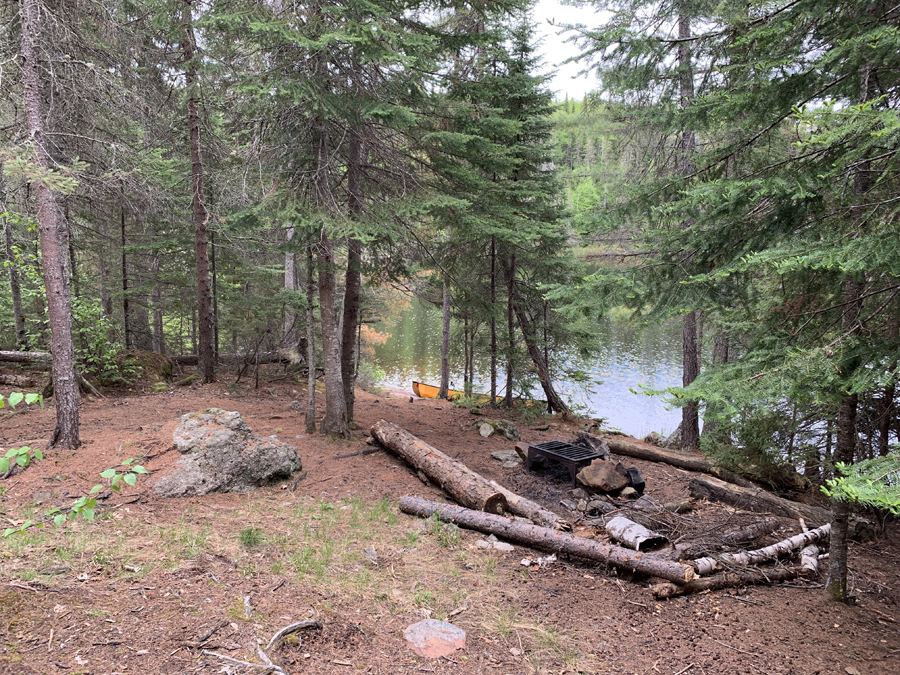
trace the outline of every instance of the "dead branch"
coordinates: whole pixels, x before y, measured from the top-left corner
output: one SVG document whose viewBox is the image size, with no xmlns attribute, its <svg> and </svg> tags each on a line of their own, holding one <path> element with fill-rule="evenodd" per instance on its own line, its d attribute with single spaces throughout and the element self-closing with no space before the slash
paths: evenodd
<svg viewBox="0 0 900 675">
<path fill-rule="evenodd" d="M 748 552 L 726 553 L 717 557 L 722 563 L 743 566 L 769 561 L 789 554 L 795 550 L 821 540 L 827 539 L 831 528 L 830 523 L 808 532 L 802 532 L 792 537 L 763 548 Z M 697 561 L 698 565 L 705 561 L 710 560 L 715 561 L 711 558 L 705 558 Z"/>
<path fill-rule="evenodd" d="M 685 584 L 663 583 L 652 586 L 651 590 L 655 598 L 660 599 L 670 598 L 688 594 L 754 584 L 772 583 L 794 579 L 801 575 L 799 568 L 785 568 L 766 570 L 750 568 L 741 570 L 733 570 L 715 576 L 699 579 L 695 579 Z"/>
</svg>

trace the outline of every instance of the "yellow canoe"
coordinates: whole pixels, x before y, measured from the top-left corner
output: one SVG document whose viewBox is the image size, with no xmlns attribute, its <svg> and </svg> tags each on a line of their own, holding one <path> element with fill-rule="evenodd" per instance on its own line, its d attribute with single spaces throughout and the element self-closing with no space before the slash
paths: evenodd
<svg viewBox="0 0 900 675">
<path fill-rule="evenodd" d="M 416 396 L 423 398 L 437 398 L 439 391 L 438 386 L 412 381 L 412 388 Z M 452 389 L 448 391 L 448 400 L 456 400 L 465 398 L 464 392 Z M 476 403 L 483 404 L 488 403 L 491 397 L 487 394 L 473 394 L 472 398 Z M 546 401 L 516 398 L 517 403 L 524 401 L 526 406 L 531 406 L 537 404 L 546 405 Z M 498 403 L 502 402 L 505 397 L 497 396 L 496 399 Z"/>
</svg>

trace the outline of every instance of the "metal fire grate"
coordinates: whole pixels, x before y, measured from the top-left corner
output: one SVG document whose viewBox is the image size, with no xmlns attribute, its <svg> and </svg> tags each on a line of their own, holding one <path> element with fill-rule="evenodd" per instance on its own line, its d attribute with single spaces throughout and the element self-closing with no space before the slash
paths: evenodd
<svg viewBox="0 0 900 675">
<path fill-rule="evenodd" d="M 529 446 L 527 455 L 526 468 L 530 471 L 533 460 L 538 456 L 560 462 L 567 466 L 571 475 L 573 486 L 577 484 L 576 477 L 579 470 L 594 460 L 603 457 L 600 453 L 592 449 L 575 445 L 562 441 L 550 441 L 539 444 Z"/>
</svg>

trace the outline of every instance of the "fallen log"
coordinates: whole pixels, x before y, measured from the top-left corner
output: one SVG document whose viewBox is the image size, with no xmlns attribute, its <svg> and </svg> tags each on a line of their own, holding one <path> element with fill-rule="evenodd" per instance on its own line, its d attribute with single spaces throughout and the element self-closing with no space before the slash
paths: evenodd
<svg viewBox="0 0 900 675">
<path fill-rule="evenodd" d="M 715 576 L 699 579 L 695 579 L 685 584 L 667 583 L 656 584 L 650 588 L 655 598 L 662 599 L 706 591 L 711 591 L 747 585 L 770 583 L 795 579 L 801 575 L 800 568 L 784 568 L 765 570 L 750 568 L 747 569 L 730 571 Z"/>
<path fill-rule="evenodd" d="M 804 532 L 766 547 L 752 551 L 733 553 L 726 553 L 717 557 L 723 563 L 744 566 L 769 561 L 789 554 L 795 550 L 828 538 L 831 527 L 829 523 L 818 528 Z M 703 561 L 712 561 L 715 568 L 715 558 L 705 558 L 695 561 L 703 568 Z"/>
<path fill-rule="evenodd" d="M 0 374 L 0 385 L 4 385 L 25 388 L 30 388 L 35 386 L 35 382 L 32 378 L 25 376 Z"/>
<path fill-rule="evenodd" d="M 400 501 L 400 510 L 405 513 L 425 517 L 436 514 L 443 519 L 464 527 L 488 533 L 540 549 L 567 554 L 580 558 L 605 563 L 610 566 L 664 579 L 681 584 L 689 583 L 695 576 L 692 567 L 678 563 L 653 559 L 621 547 L 602 543 L 555 530 L 525 523 L 516 520 L 410 496 L 404 496 Z"/>
<path fill-rule="evenodd" d="M 810 577 L 814 577 L 818 575 L 818 563 L 819 549 L 814 543 L 801 550 L 800 557 L 800 568 L 802 576 Z"/>
<path fill-rule="evenodd" d="M 760 488 L 746 489 L 709 476 L 701 476 L 691 480 L 689 484 L 690 494 L 696 498 L 704 498 L 728 504 L 742 509 L 759 513 L 768 513 L 797 520 L 801 518 L 819 525 L 831 522 L 831 510 L 781 498 Z M 874 526 L 867 520 L 854 515 L 850 517 L 850 532 L 854 539 L 866 540 L 874 537 Z"/>
<path fill-rule="evenodd" d="M 52 355 L 48 352 L 31 352 L 9 351 L 0 351 L 0 363 L 15 363 L 24 364 L 36 369 L 49 369 L 52 361 Z"/>
<path fill-rule="evenodd" d="M 617 435 L 604 435 L 601 439 L 606 441 L 612 453 L 649 461 L 668 464 L 673 466 L 691 471 L 702 472 L 707 472 L 714 466 L 710 461 L 701 455 L 670 450 L 652 446 L 648 444 L 639 444 L 628 441 Z"/>
<path fill-rule="evenodd" d="M 218 363 L 228 364 L 232 365 L 237 364 L 252 364 L 289 363 L 290 361 L 287 357 L 277 352 L 260 353 L 258 357 L 252 353 L 248 354 L 234 353 L 220 354 L 218 358 Z M 169 357 L 171 361 L 180 365 L 196 366 L 199 362 L 199 356 L 192 354 L 186 354 L 184 355 L 174 355 Z"/>
<path fill-rule="evenodd" d="M 506 498 L 509 511 L 516 515 L 530 520 L 537 525 L 559 530 L 571 530 L 571 525 L 555 513 L 530 500 L 508 490 L 496 482 L 492 480 L 488 483 Z"/>
<path fill-rule="evenodd" d="M 424 442 L 395 424 L 381 420 L 371 427 L 371 435 L 385 447 L 395 453 L 446 491 L 451 497 L 464 506 L 473 509 L 498 514 L 506 512 L 509 508 L 506 497 L 484 478 L 464 465 Z"/>
</svg>

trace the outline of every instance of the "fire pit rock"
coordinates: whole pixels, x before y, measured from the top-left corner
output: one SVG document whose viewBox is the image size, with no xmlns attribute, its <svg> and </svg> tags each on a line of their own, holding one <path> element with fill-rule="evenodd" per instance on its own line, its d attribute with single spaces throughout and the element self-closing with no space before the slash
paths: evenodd
<svg viewBox="0 0 900 675">
<path fill-rule="evenodd" d="M 594 459 L 590 465 L 580 470 L 577 475 L 577 480 L 590 493 L 605 492 L 614 492 L 628 486 L 628 479 L 624 472 L 617 471 L 617 466 L 608 461 L 601 459 Z"/>
<path fill-rule="evenodd" d="M 301 460 L 294 447 L 280 441 L 274 436 L 263 439 L 255 435 L 237 412 L 213 408 L 182 416 L 181 422 L 173 435 L 174 446 L 182 455 L 175 470 L 159 479 L 153 486 L 154 492 L 163 497 L 200 496 L 214 492 L 247 492 L 259 486 L 290 477 L 292 473 L 302 468 Z"/>
</svg>

